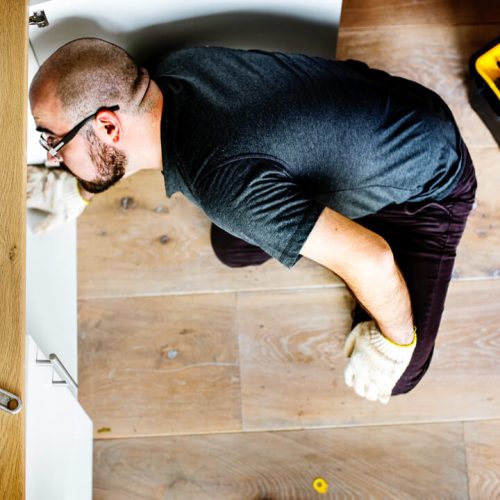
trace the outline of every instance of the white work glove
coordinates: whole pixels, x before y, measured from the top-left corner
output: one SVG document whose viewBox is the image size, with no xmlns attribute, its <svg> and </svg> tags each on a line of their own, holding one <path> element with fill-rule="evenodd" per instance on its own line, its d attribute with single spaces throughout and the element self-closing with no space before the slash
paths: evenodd
<svg viewBox="0 0 500 500">
<path fill-rule="evenodd" d="M 90 202 L 82 197 L 76 177 L 66 170 L 59 168 L 49 168 L 42 166 L 37 166 L 27 165 L 27 207 L 42 210 L 50 214 L 39 224 L 34 228 L 34 233 L 39 234 L 48 231 L 78 217 L 84 210 Z"/>
<path fill-rule="evenodd" d="M 414 337 L 411 344 L 401 345 L 396 344 L 384 336 L 380 331 L 375 321 L 372 320 L 358 323 L 346 338 L 344 346 L 344 354 L 349 358 L 344 373 L 345 383 L 350 387 L 354 387 L 355 392 L 360 396 L 373 401 L 378 400 L 386 405 L 389 401 L 392 390 L 409 364 L 416 345 L 416 327 L 414 331 Z"/>
</svg>

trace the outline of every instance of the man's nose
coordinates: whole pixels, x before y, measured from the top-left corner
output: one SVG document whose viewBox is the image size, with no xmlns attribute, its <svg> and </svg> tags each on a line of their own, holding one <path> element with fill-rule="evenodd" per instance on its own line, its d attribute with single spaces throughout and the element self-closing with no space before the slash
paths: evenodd
<svg viewBox="0 0 500 500">
<path fill-rule="evenodd" d="M 62 162 L 62 158 L 61 158 L 58 153 L 56 156 L 51 155 L 50 152 L 47 152 L 47 157 L 48 163 L 54 165 L 58 165 Z"/>
</svg>

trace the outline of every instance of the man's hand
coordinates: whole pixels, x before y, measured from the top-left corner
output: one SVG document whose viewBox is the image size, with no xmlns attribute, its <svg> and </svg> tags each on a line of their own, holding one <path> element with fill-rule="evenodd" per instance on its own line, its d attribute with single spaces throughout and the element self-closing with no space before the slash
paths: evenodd
<svg viewBox="0 0 500 500">
<path fill-rule="evenodd" d="M 27 207 L 42 210 L 50 214 L 39 224 L 34 229 L 34 233 L 39 234 L 48 231 L 78 217 L 82 213 L 90 201 L 83 198 L 76 177 L 66 170 L 62 169 L 28 165 L 27 168 Z"/>
<path fill-rule="evenodd" d="M 360 396 L 373 401 L 378 400 L 386 405 L 389 401 L 393 388 L 409 364 L 416 345 L 416 331 L 410 345 L 397 345 L 382 335 L 375 320 L 358 323 L 346 338 L 344 346 L 344 353 L 349 359 L 344 372 L 345 382 L 349 387 L 354 387 L 355 392 Z"/>
</svg>

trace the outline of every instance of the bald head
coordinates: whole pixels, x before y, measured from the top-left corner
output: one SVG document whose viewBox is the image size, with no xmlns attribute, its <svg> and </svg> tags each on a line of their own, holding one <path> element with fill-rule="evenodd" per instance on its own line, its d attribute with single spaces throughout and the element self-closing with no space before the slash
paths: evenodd
<svg viewBox="0 0 500 500">
<path fill-rule="evenodd" d="M 139 67 L 135 61 L 126 51 L 114 44 L 97 38 L 81 38 L 67 43 L 54 52 L 41 66 L 32 81 L 29 96 L 31 103 L 49 96 L 57 98 L 61 114 L 60 118 L 70 123 L 75 123 L 104 106 L 120 105 L 120 109 L 132 114 L 148 111 L 148 101 L 141 101 L 148 86 L 149 78 L 147 71 Z"/>
<path fill-rule="evenodd" d="M 84 119 L 91 117 L 59 150 L 56 158 L 72 172 L 86 190 L 95 193 L 104 191 L 124 177 L 144 168 L 162 168 L 161 123 L 163 104 L 162 92 L 145 69 L 140 67 L 128 53 L 118 46 L 97 38 L 82 38 L 67 43 L 54 52 L 41 66 L 32 81 L 29 94 L 32 113 L 38 130 L 43 133 L 46 142 L 54 144 L 60 141 Z M 108 109 L 118 104 L 119 110 Z M 49 159 L 53 158 L 48 151 Z"/>
</svg>

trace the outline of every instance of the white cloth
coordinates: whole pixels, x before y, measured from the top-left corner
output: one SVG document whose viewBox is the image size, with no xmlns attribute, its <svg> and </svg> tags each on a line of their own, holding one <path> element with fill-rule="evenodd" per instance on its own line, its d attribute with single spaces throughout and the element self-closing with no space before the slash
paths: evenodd
<svg viewBox="0 0 500 500">
<path fill-rule="evenodd" d="M 34 232 L 38 234 L 46 232 L 61 225 L 66 222 L 79 216 L 90 202 L 82 197 L 79 188 L 77 178 L 67 171 L 59 168 L 49 168 L 42 166 L 27 165 L 27 207 L 42 210 L 49 214 L 34 228 Z"/>
</svg>

